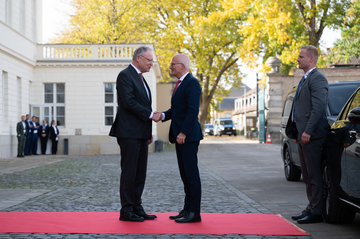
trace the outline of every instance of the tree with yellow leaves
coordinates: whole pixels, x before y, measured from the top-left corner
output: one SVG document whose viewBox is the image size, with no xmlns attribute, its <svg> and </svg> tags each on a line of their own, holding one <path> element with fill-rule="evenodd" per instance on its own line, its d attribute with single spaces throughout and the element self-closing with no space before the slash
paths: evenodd
<svg viewBox="0 0 360 239">
<path fill-rule="evenodd" d="M 318 47 L 323 32 L 326 27 L 336 29 L 340 27 L 346 14 L 346 10 L 351 2 L 348 0 L 341 1 L 335 0 L 252 0 L 228 0 L 224 2 L 225 14 L 229 13 L 238 14 L 245 14 L 246 18 L 244 24 L 239 25 L 238 31 L 244 38 L 244 43 L 239 50 L 240 57 L 251 67 L 254 67 L 256 61 L 262 54 L 264 61 L 270 56 L 277 55 L 283 64 L 281 70 L 282 72 L 287 73 L 295 66 L 298 53 L 301 46 L 306 45 L 313 45 Z"/>
<path fill-rule="evenodd" d="M 167 68 L 171 60 L 171 56 L 177 53 L 182 53 L 187 54 L 190 58 L 192 63 L 191 68 L 192 73 L 197 77 L 202 87 L 202 91 L 199 116 L 201 125 L 204 125 L 208 115 L 209 108 L 214 96 L 220 101 L 222 96 L 228 93 L 225 88 L 231 85 L 236 87 L 240 85 L 242 76 L 237 63 L 239 59 L 238 50 L 241 46 L 243 39 L 237 30 L 242 21 L 241 14 L 222 14 L 224 8 L 219 0 L 191 0 L 182 1 L 164 0 L 158 1 L 155 5 L 157 12 L 156 16 L 159 28 L 152 36 L 153 41 L 156 45 L 157 53 L 162 61 L 161 64 L 167 66 L 162 71 L 166 77 L 168 72 Z"/>
</svg>

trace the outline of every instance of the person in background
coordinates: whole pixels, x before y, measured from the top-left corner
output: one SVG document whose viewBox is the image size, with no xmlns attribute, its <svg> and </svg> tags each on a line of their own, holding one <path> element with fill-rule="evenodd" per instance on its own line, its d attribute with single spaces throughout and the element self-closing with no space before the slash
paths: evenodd
<svg viewBox="0 0 360 239">
<path fill-rule="evenodd" d="M 24 154 L 23 156 L 26 140 L 26 135 L 27 133 L 25 119 L 25 115 L 21 116 L 21 121 L 17 123 L 17 129 L 18 147 L 18 153 L 17 157 L 24 157 Z"/>
<path fill-rule="evenodd" d="M 52 120 L 49 132 L 50 132 L 49 137 L 52 142 L 52 154 L 56 156 L 58 143 L 59 137 L 59 131 L 56 125 L 56 124 L 55 120 Z"/>
<path fill-rule="evenodd" d="M 47 120 L 44 119 L 42 122 L 42 124 L 39 128 L 39 132 L 38 133 L 40 138 L 41 146 L 41 152 L 43 155 L 46 154 L 46 148 L 49 135 L 49 129 L 50 129 L 47 123 Z"/>
<path fill-rule="evenodd" d="M 33 115 L 31 124 L 33 125 L 32 130 L 31 148 L 31 151 L 32 155 L 37 155 L 37 149 L 38 137 L 38 133 L 39 125 L 37 117 L 34 116 Z"/>
<path fill-rule="evenodd" d="M 26 114 L 26 119 L 25 121 L 27 134 L 26 135 L 26 141 L 24 151 L 24 155 L 26 155 L 26 156 L 31 154 L 31 145 L 32 135 L 32 131 L 33 125 L 31 123 L 30 119 L 30 115 L 28 114 Z"/>
</svg>

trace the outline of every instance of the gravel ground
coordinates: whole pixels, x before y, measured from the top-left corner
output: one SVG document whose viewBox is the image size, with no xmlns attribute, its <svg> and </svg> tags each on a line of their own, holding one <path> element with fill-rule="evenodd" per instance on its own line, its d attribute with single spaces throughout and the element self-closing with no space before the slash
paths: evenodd
<svg viewBox="0 0 360 239">
<path fill-rule="evenodd" d="M 120 211 L 119 195 L 120 157 L 116 155 L 102 156 L 89 156 L 69 157 L 61 162 L 57 162 L 22 171 L 9 174 L 0 175 L 0 189 L 34 189 L 48 190 L 50 191 L 11 207 L 6 208 L 1 212 L 20 211 Z M 171 149 L 161 153 L 150 153 L 149 158 L 147 179 L 143 196 L 143 205 L 146 211 L 153 213 L 160 212 L 176 212 L 182 209 L 184 195 L 182 183 L 178 171 L 175 152 Z M 213 213 L 273 213 L 245 195 L 205 168 L 200 163 L 200 168 L 202 183 L 202 212 Z M 0 238 L 64 238 L 68 239 L 77 238 L 155 238 L 163 239 L 168 238 L 176 239 L 183 238 L 203 239 L 208 238 L 234 238 L 257 239 L 307 239 L 312 237 L 302 236 L 298 237 L 290 236 L 265 236 L 243 235 L 126 235 L 82 234 L 31 234 L 9 233 L 7 234 L 0 234 Z M 43 160 L 51 160 L 50 156 Z"/>
</svg>

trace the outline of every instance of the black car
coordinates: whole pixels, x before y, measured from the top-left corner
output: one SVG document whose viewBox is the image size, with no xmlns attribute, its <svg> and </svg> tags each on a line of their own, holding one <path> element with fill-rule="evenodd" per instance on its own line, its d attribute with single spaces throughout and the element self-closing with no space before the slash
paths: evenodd
<svg viewBox="0 0 360 239">
<path fill-rule="evenodd" d="M 360 88 L 358 88 L 349 99 L 345 105 L 332 126 L 323 150 L 323 176 L 325 188 L 325 203 L 326 209 L 323 215 L 326 222 L 333 223 L 341 223 L 353 221 L 356 212 L 360 212 Z"/>
<path fill-rule="evenodd" d="M 284 170 L 285 176 L 288 181 L 296 181 L 300 180 L 301 174 L 300 163 L 297 145 L 292 141 L 294 140 L 288 138 L 285 133 L 285 129 L 291 109 L 293 101 L 296 91 L 297 87 L 295 87 L 289 91 L 284 104 L 281 122 L 281 133 L 280 137 L 281 145 L 281 154 L 284 164 Z M 349 82 L 329 83 L 329 92 L 328 96 L 329 100 L 328 104 L 327 113 L 329 124 L 332 125 L 339 114 L 341 110 L 349 98 L 352 94 L 360 85 L 360 81 L 347 81 Z"/>
</svg>

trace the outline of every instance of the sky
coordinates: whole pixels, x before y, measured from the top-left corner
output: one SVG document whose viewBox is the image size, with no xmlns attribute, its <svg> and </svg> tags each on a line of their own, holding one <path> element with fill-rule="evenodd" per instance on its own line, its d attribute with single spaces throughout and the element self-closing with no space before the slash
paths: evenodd
<svg viewBox="0 0 360 239">
<path fill-rule="evenodd" d="M 72 12 L 72 8 L 69 0 L 42 0 L 43 8 L 43 30 L 42 43 L 47 43 L 64 29 L 67 25 L 70 18 L 69 16 Z M 340 38 L 340 31 L 335 31 L 325 28 L 322 38 L 322 48 L 331 48 L 336 40 Z M 242 81 L 251 88 L 256 88 L 256 74 L 257 70 L 244 67 L 240 67 L 242 72 L 247 75 Z"/>
</svg>

